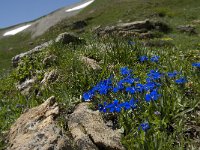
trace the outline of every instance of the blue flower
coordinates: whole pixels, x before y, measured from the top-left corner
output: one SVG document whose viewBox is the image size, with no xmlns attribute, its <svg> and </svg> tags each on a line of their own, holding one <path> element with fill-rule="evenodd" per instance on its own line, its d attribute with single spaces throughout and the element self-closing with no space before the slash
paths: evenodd
<svg viewBox="0 0 200 150">
<path fill-rule="evenodd" d="M 172 72 L 168 72 L 168 76 L 169 78 L 173 78 L 179 73 L 176 71 Z"/>
<path fill-rule="evenodd" d="M 183 84 L 187 82 L 187 79 L 184 77 L 180 78 L 175 81 L 177 84 Z"/>
<path fill-rule="evenodd" d="M 140 130 L 142 127 L 142 130 L 146 132 L 146 131 L 150 129 L 150 126 L 148 122 L 143 122 L 145 123 L 141 123 L 138 129 Z"/>
<path fill-rule="evenodd" d="M 126 92 L 129 92 L 130 94 L 134 94 L 136 91 L 134 87 L 127 87 L 126 90 Z"/>
<path fill-rule="evenodd" d="M 108 111 L 112 113 L 114 112 L 118 112 L 117 113 L 121 112 L 121 105 L 120 105 L 118 100 L 114 100 L 113 103 L 112 103 L 105 105 L 104 106 L 106 110 L 110 110 Z"/>
<path fill-rule="evenodd" d="M 145 98 L 146 102 L 150 102 L 152 100 L 159 100 L 157 99 L 161 96 L 158 92 L 156 88 L 155 90 L 154 90 L 148 94 L 145 95 Z"/>
<path fill-rule="evenodd" d="M 148 76 L 148 77 L 154 80 L 160 79 L 162 76 L 162 74 L 157 71 L 159 70 L 150 70 L 150 73 L 146 75 Z"/>
<path fill-rule="evenodd" d="M 143 62 L 148 60 L 148 57 L 146 56 L 142 56 L 139 58 L 140 62 Z"/>
<path fill-rule="evenodd" d="M 152 58 L 151 56 L 151 60 L 150 58 L 151 62 L 153 62 L 157 63 L 158 62 L 160 57 L 158 56 L 153 56 Z"/>
<path fill-rule="evenodd" d="M 130 75 L 132 71 L 131 69 L 128 69 L 128 67 L 123 67 L 120 69 L 121 75 Z"/>
<path fill-rule="evenodd" d="M 93 93 L 89 91 L 89 92 L 84 93 L 83 96 L 84 101 L 90 101 L 92 99 L 93 95 Z"/>
<path fill-rule="evenodd" d="M 144 90 L 144 85 L 139 83 L 135 85 L 137 86 L 135 87 L 137 92 L 138 92 L 142 93 Z"/>
<path fill-rule="evenodd" d="M 196 62 L 198 63 L 192 63 L 192 66 L 195 67 L 200 68 L 200 62 Z"/>
<path fill-rule="evenodd" d="M 148 90 L 153 90 L 156 86 L 157 85 L 153 82 L 149 82 L 144 85 L 144 89 L 147 91 Z"/>
<path fill-rule="evenodd" d="M 137 104 L 138 100 L 134 100 L 133 97 L 129 102 L 130 105 L 132 109 L 135 109 L 137 107 L 136 102 Z"/>
</svg>

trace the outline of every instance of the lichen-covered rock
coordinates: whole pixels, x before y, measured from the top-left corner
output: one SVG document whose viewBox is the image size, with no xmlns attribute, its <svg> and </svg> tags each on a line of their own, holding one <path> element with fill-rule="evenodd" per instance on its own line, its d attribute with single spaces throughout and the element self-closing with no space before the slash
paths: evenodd
<svg viewBox="0 0 200 150">
<path fill-rule="evenodd" d="M 88 65 L 88 67 L 93 69 L 94 70 L 100 70 L 101 68 L 97 61 L 93 59 L 83 56 L 79 56 L 81 57 L 79 58 L 82 62 L 86 64 L 87 67 Z"/>
<path fill-rule="evenodd" d="M 37 107 L 33 108 L 22 114 L 12 126 L 9 132 L 8 139 L 9 144 L 7 149 L 10 150 L 51 150 L 49 149 L 56 150 L 65 150 L 63 149 L 71 150 L 73 149 L 70 143 L 70 142 L 69 138 L 62 133 L 61 129 L 57 126 L 55 121 L 55 117 L 57 117 L 59 113 L 59 108 L 56 102 L 55 101 L 55 97 L 49 97 L 51 98 L 47 99 L 44 103 Z"/>
<path fill-rule="evenodd" d="M 54 40 L 50 40 L 50 41 L 44 43 L 28 51 L 15 56 L 12 59 L 12 63 L 14 67 L 17 67 L 22 58 L 27 57 L 28 55 L 28 57 L 36 53 L 40 52 L 46 48 L 50 46 L 54 43 Z M 60 34 L 59 34 L 55 40 L 56 43 L 67 44 L 73 43 L 77 44 L 84 43 L 84 40 L 78 37 L 71 33 L 62 33 Z"/>
<path fill-rule="evenodd" d="M 183 32 L 191 34 L 197 34 L 197 32 L 195 26 L 191 25 L 181 25 L 176 28 L 181 32 Z"/>
<path fill-rule="evenodd" d="M 15 67 L 17 67 L 21 59 L 27 56 L 30 56 L 31 55 L 39 52 L 53 44 L 53 41 L 52 40 L 48 42 L 46 42 L 28 51 L 15 56 L 15 57 L 12 58 L 12 65 Z"/>
<path fill-rule="evenodd" d="M 55 55 L 50 55 L 46 57 L 43 59 L 43 64 L 46 66 L 48 66 L 56 62 L 57 58 L 57 56 Z"/>
<path fill-rule="evenodd" d="M 99 27 L 94 30 L 95 33 L 99 36 L 103 36 L 115 34 L 115 35 L 132 36 L 136 36 L 142 33 L 144 33 L 155 30 L 163 32 L 168 32 L 169 30 L 169 28 L 165 23 L 153 21 L 147 20 L 143 20 L 145 21 L 138 21 L 127 23 L 121 23 L 117 25 L 113 26 L 108 26 L 104 28 Z"/>
<path fill-rule="evenodd" d="M 83 42 L 83 39 L 80 38 L 71 33 L 68 33 L 67 32 L 60 34 L 55 40 L 55 42 L 65 44 L 71 44 L 69 43 L 79 44 Z"/>
<path fill-rule="evenodd" d="M 108 127 L 104 122 L 100 112 L 98 111 L 92 111 L 89 107 L 89 103 L 80 103 L 72 114 L 68 116 L 68 124 L 69 130 L 71 133 L 75 143 L 76 143 L 80 150 L 103 150 L 101 149 L 108 150 L 124 150 L 124 148 L 121 143 L 121 134 L 118 130 L 114 130 Z"/>
<path fill-rule="evenodd" d="M 37 79 L 34 77 L 35 78 L 25 80 L 25 81 L 20 84 L 16 85 L 16 88 L 24 95 L 28 95 L 31 91 L 31 90 Z"/>
<path fill-rule="evenodd" d="M 46 72 L 42 81 L 41 80 L 41 84 L 46 85 L 49 83 L 56 81 L 57 77 L 58 79 L 58 74 L 57 70 L 53 69 L 55 70 L 51 70 L 50 72 Z"/>
</svg>

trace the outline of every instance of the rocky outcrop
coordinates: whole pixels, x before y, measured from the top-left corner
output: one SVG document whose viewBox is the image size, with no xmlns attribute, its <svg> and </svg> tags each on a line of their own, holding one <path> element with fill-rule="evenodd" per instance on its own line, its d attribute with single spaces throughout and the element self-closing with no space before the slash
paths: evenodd
<svg viewBox="0 0 200 150">
<path fill-rule="evenodd" d="M 148 32 L 152 30 L 155 30 L 163 32 L 168 32 L 169 30 L 169 28 L 165 23 L 152 21 L 148 20 L 143 20 L 145 21 L 138 21 L 127 23 L 122 23 L 115 26 L 108 26 L 104 28 L 99 27 L 94 30 L 94 31 L 98 36 L 102 36 L 115 34 L 126 36 L 132 35 L 135 36 L 139 34 L 137 33 L 144 33 Z"/>
<path fill-rule="evenodd" d="M 195 26 L 191 25 L 181 25 L 176 28 L 181 32 L 192 34 L 197 34 L 197 32 Z"/>
<path fill-rule="evenodd" d="M 49 66 L 57 61 L 57 56 L 55 55 L 48 55 L 50 56 L 46 56 L 43 60 L 42 62 L 45 66 Z"/>
<path fill-rule="evenodd" d="M 15 56 L 15 57 L 12 58 L 12 63 L 14 67 L 17 67 L 21 59 L 27 56 L 29 56 L 33 54 L 37 53 L 53 44 L 53 41 L 48 41 L 50 42 L 46 42 L 36 47 L 31 50 L 28 51 Z"/>
<path fill-rule="evenodd" d="M 77 44 L 83 43 L 84 41 L 84 40 L 74 35 L 75 34 L 65 32 L 65 33 L 60 34 L 55 40 L 56 43 L 68 44 L 72 43 Z"/>
<path fill-rule="evenodd" d="M 16 85 L 16 88 L 24 95 L 28 95 L 31 91 L 31 90 L 37 79 L 34 77 L 35 78 L 25 80 L 25 81 L 21 83 Z"/>
<path fill-rule="evenodd" d="M 74 140 L 80 150 L 103 150 L 101 149 L 108 150 L 125 150 L 120 141 L 121 139 L 121 134 L 118 130 L 114 130 L 110 128 L 105 124 L 101 115 L 99 111 L 92 111 L 89 107 L 90 103 L 80 103 L 72 114 L 68 116 L 68 126 Z"/>
<path fill-rule="evenodd" d="M 15 57 L 12 58 L 12 63 L 14 67 L 17 67 L 21 59 L 27 56 L 29 56 L 33 54 L 37 53 L 52 45 L 55 42 L 52 40 L 48 41 L 50 42 L 46 42 L 36 47 L 31 50 L 28 51 L 15 56 Z M 56 43 L 67 44 L 72 43 L 79 44 L 84 42 L 84 40 L 78 37 L 71 33 L 66 33 L 68 32 L 64 33 L 63 33 L 59 35 L 58 36 L 55 40 Z"/>
<path fill-rule="evenodd" d="M 57 70 L 53 69 L 55 70 L 49 71 L 51 72 L 46 72 L 42 81 L 41 80 L 41 84 L 46 85 L 49 83 L 56 81 L 57 77 L 58 79 L 58 74 Z"/>
<path fill-rule="evenodd" d="M 88 67 L 93 69 L 94 70 L 100 70 L 101 68 L 97 61 L 93 59 L 83 56 L 79 56 L 81 57 L 79 58 L 82 62 L 86 64 L 87 67 L 88 65 Z"/>
<path fill-rule="evenodd" d="M 73 148 L 69 138 L 62 133 L 61 129 L 57 126 L 55 121 L 55 117 L 57 117 L 59 113 L 59 108 L 56 102 L 55 101 L 55 97 L 50 97 L 50 98 L 46 100 L 43 104 L 37 107 L 33 108 L 22 114 L 12 126 L 9 132 L 8 139 L 9 144 L 7 149 L 12 150 L 31 150 L 29 149 L 36 150 L 36 149 L 43 150 L 51 150 L 49 149 L 58 150 L 65 150 L 63 149 L 72 150 Z"/>
<path fill-rule="evenodd" d="M 48 99 L 44 103 L 37 107 L 31 109 L 22 114 L 11 127 L 8 136 L 8 150 L 37 150 L 35 149 L 44 150 L 50 150 L 48 149 L 57 150 L 73 150 L 78 148 L 80 150 L 123 150 L 125 149 L 121 143 L 121 134 L 119 130 L 114 130 L 112 121 L 105 123 L 103 119 L 102 114 L 98 111 L 94 111 L 89 109 L 90 103 L 80 103 L 71 114 L 66 114 L 66 120 L 68 125 L 69 131 L 65 133 L 57 124 L 56 119 L 59 115 L 59 107 L 56 101 L 54 95 Z"/>
</svg>

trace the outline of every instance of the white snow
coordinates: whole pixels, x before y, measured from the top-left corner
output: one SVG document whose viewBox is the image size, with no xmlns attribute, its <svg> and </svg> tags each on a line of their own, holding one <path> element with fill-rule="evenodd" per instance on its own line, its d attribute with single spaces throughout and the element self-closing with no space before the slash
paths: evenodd
<svg viewBox="0 0 200 150">
<path fill-rule="evenodd" d="M 32 25 L 30 24 L 23 26 L 15 29 L 7 32 L 6 33 L 5 32 L 3 36 L 15 35 L 16 34 L 26 29 Z"/>
<path fill-rule="evenodd" d="M 94 0 L 90 0 L 92 1 L 89 1 L 85 3 L 70 9 L 66 10 L 66 12 L 69 12 L 81 9 L 86 7 L 92 3 L 94 2 Z"/>
</svg>

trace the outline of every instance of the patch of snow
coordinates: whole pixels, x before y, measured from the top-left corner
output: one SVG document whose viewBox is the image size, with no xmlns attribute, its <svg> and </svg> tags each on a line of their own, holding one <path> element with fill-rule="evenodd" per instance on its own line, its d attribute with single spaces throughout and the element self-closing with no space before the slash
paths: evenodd
<svg viewBox="0 0 200 150">
<path fill-rule="evenodd" d="M 3 36 L 15 35 L 16 34 L 26 29 L 32 25 L 30 24 L 23 26 L 15 29 L 7 32 L 6 33 L 5 32 Z"/>
<path fill-rule="evenodd" d="M 92 3 L 94 2 L 94 0 L 90 0 L 92 1 L 89 1 L 85 3 L 70 9 L 66 10 L 66 12 L 69 12 L 81 9 L 86 7 Z"/>
</svg>

